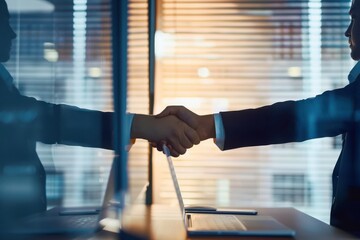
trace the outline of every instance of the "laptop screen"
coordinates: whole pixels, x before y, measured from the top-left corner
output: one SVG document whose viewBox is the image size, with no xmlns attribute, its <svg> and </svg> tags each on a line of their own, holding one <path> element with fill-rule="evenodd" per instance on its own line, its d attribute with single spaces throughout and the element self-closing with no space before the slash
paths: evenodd
<svg viewBox="0 0 360 240">
<path fill-rule="evenodd" d="M 166 156 L 169 167 L 170 172 L 174 186 L 177 197 L 179 203 L 181 214 L 182 212 L 183 219 L 185 219 L 185 209 L 183 200 L 179 184 L 177 178 L 173 162 L 171 156 L 170 151 L 166 145 L 164 143 L 163 148 L 164 153 Z"/>
</svg>

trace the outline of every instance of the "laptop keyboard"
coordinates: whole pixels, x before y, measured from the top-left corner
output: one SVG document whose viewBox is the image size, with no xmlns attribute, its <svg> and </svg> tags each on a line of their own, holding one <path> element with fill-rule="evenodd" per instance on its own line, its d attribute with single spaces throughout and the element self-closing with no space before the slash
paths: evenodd
<svg viewBox="0 0 360 240">
<path fill-rule="evenodd" d="M 75 228 L 85 228 L 92 227 L 96 226 L 96 225 L 98 221 L 98 215 L 91 215 L 89 216 L 85 216 L 70 218 L 68 219 L 67 224 L 68 224 Z"/>
<path fill-rule="evenodd" d="M 200 230 L 210 230 L 208 231 L 215 230 L 246 230 L 246 228 L 241 221 L 234 216 L 235 215 L 225 215 L 203 214 L 191 214 L 191 225 L 193 229 Z"/>
</svg>

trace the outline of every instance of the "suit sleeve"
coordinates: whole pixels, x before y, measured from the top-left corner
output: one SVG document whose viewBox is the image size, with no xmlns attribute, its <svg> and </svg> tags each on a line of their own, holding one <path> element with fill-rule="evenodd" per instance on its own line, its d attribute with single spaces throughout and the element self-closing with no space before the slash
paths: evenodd
<svg viewBox="0 0 360 240">
<path fill-rule="evenodd" d="M 22 137 L 49 144 L 55 144 L 55 143 L 88 147 L 93 147 L 109 149 L 113 149 L 113 114 L 110 112 L 105 112 L 83 109 L 71 106 L 60 104 L 52 104 L 37 100 L 35 98 L 23 96 L 19 94 L 7 94 L 6 99 L 6 103 L 0 103 L 3 115 L 7 118 L 0 118 L 3 126 L 7 126 L 13 129 L 22 129 Z"/>
<path fill-rule="evenodd" d="M 312 98 L 296 101 L 289 101 L 281 102 L 255 109 L 249 109 L 238 111 L 221 112 L 225 133 L 225 137 L 224 150 L 242 147 L 275 144 L 293 142 L 299 142 L 311 139 L 325 137 L 332 137 L 343 133 L 350 129 L 357 120 L 358 95 L 360 95 L 360 79 L 342 88 L 330 91 L 327 91 L 322 94 Z"/>
<path fill-rule="evenodd" d="M 89 147 L 96 147 L 100 148 L 113 149 L 113 113 L 109 112 L 105 112 L 83 109 L 71 106 L 62 105 L 55 106 L 58 117 L 57 121 L 58 127 L 58 143 L 69 145 L 73 145 Z"/>
</svg>

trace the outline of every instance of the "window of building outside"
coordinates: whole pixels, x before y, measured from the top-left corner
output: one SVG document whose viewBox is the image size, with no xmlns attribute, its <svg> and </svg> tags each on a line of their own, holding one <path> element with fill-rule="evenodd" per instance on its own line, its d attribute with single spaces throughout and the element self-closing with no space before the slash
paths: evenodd
<svg viewBox="0 0 360 240">
<path fill-rule="evenodd" d="M 290 173 L 279 174 L 277 173 L 273 175 L 272 185 L 273 199 L 274 203 L 279 206 L 286 206 L 286 205 L 303 207 L 311 205 L 311 192 L 310 185 L 305 174 L 288 174 Z"/>
</svg>

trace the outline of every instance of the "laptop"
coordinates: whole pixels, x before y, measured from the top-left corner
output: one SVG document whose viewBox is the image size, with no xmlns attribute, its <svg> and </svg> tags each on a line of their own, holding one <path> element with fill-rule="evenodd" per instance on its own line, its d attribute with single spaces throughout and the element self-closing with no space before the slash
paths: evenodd
<svg viewBox="0 0 360 240">
<path fill-rule="evenodd" d="M 295 231 L 289 228 L 270 216 L 254 215 L 230 214 L 226 214 L 215 212 L 193 213 L 185 210 L 184 204 L 175 170 L 169 149 L 163 144 L 163 150 L 166 156 L 177 197 L 182 215 L 185 228 L 189 236 L 227 236 L 225 235 L 234 236 L 246 236 L 281 237 L 291 237 L 295 236 Z"/>
<path fill-rule="evenodd" d="M 29 216 L 23 219 L 10 230 L 10 234 L 58 234 L 78 234 L 93 233 L 103 229 L 115 232 L 119 231 L 120 224 L 119 219 L 119 212 L 124 205 L 114 200 L 115 185 L 114 187 L 115 174 L 114 159 L 111 169 L 102 205 L 101 207 L 87 207 L 65 208 L 56 207 L 45 212 Z"/>
</svg>

